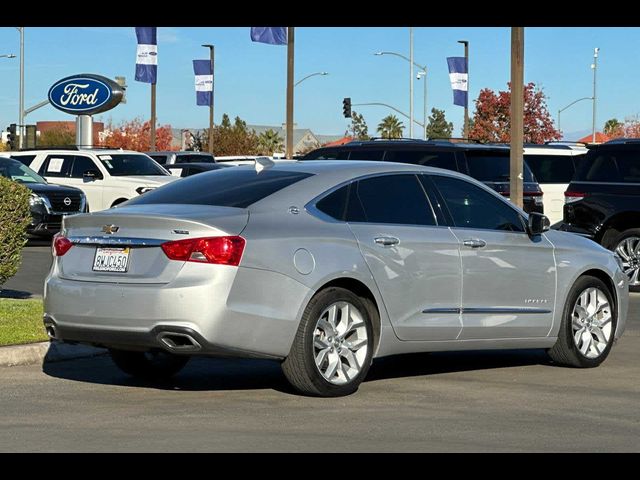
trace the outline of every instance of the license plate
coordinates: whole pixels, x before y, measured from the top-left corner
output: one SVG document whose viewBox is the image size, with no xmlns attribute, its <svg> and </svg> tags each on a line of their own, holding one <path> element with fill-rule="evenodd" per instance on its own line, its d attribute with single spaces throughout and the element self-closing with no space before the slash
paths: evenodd
<svg viewBox="0 0 640 480">
<path fill-rule="evenodd" d="M 93 271 L 106 272 L 126 273 L 128 269 L 130 248 L 108 248 L 98 247 L 94 258 L 93 267 Z"/>
</svg>

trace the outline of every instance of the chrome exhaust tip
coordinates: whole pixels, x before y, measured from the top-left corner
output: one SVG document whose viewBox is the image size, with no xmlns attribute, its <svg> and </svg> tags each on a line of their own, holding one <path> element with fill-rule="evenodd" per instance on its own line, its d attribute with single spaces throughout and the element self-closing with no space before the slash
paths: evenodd
<svg viewBox="0 0 640 480">
<path fill-rule="evenodd" d="M 172 352 L 185 352 L 201 350 L 201 345 L 191 336 L 185 333 L 169 332 L 162 332 L 156 337 L 163 347 Z"/>
</svg>

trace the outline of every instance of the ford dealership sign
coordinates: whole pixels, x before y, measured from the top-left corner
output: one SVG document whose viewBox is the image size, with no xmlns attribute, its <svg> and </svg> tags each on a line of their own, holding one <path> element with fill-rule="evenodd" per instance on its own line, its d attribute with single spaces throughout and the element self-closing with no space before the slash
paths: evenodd
<svg viewBox="0 0 640 480">
<path fill-rule="evenodd" d="M 112 109 L 121 101 L 124 93 L 122 87 L 114 81 L 102 76 L 91 74 L 80 74 L 64 78 L 50 88 L 48 95 L 49 100 L 54 107 L 64 112 L 75 115 L 91 115 Z"/>
</svg>

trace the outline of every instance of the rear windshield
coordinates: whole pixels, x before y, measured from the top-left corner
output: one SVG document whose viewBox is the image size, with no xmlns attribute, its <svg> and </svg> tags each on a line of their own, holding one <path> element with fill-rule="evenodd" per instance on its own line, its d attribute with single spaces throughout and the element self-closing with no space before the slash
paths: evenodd
<svg viewBox="0 0 640 480">
<path fill-rule="evenodd" d="M 589 152 L 579 166 L 574 179 L 576 181 L 606 182 L 627 183 L 640 183 L 640 153 L 638 150 L 628 149 L 613 150 L 613 149 L 602 150 L 596 149 Z"/>
<path fill-rule="evenodd" d="M 126 205 L 143 204 L 191 204 L 245 208 L 259 201 L 280 190 L 312 175 L 308 173 L 274 170 L 265 170 L 259 173 L 252 168 L 237 167 L 212 171 L 188 177 L 178 181 L 174 182 L 129 201 Z"/>
<path fill-rule="evenodd" d="M 211 155 L 203 154 L 183 154 L 176 156 L 176 163 L 184 163 L 211 162 L 211 163 L 215 162 L 215 158 Z"/>
<path fill-rule="evenodd" d="M 538 182 L 545 184 L 569 184 L 575 173 L 575 167 L 583 156 L 579 156 L 547 155 L 525 155 L 525 161 L 532 171 Z"/>
<path fill-rule="evenodd" d="M 498 153 L 494 151 L 485 152 L 481 151 L 467 151 L 466 154 L 469 172 L 470 176 L 482 182 L 508 182 L 510 178 L 510 159 L 509 152 L 502 153 Z M 537 182 L 525 161 L 523 182 Z"/>
<path fill-rule="evenodd" d="M 148 156 L 143 154 L 99 154 L 98 157 L 111 176 L 145 176 L 170 175 L 169 173 Z"/>
</svg>

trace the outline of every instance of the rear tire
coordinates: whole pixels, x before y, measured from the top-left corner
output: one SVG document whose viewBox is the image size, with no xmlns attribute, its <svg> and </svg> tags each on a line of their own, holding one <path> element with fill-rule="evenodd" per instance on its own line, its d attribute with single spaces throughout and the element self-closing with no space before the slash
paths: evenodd
<svg viewBox="0 0 640 480">
<path fill-rule="evenodd" d="M 186 365 L 190 358 L 189 356 L 181 356 L 158 350 L 146 352 L 130 351 L 111 349 L 109 351 L 113 361 L 120 370 L 134 377 L 149 380 L 164 380 L 169 378 L 176 374 Z"/>
<path fill-rule="evenodd" d="M 575 283 L 569 293 L 565 306 L 556 344 L 548 352 L 549 356 L 558 365 L 581 368 L 591 368 L 600 365 L 607 357 L 611 349 L 617 324 L 616 313 L 610 290 L 602 280 L 589 276 L 581 276 Z"/>
<path fill-rule="evenodd" d="M 613 239 L 610 244 L 605 247 L 617 253 L 622 258 L 625 272 L 629 281 L 629 290 L 633 292 L 640 292 L 640 229 L 629 229 L 622 232 Z"/>
<path fill-rule="evenodd" d="M 342 288 L 330 287 L 319 292 L 311 299 L 304 312 L 289 354 L 282 365 L 283 372 L 293 387 L 302 394 L 313 396 L 332 397 L 344 396 L 355 392 L 366 376 L 372 361 L 374 342 L 374 335 L 370 311 L 364 301 L 352 292 Z"/>
</svg>

